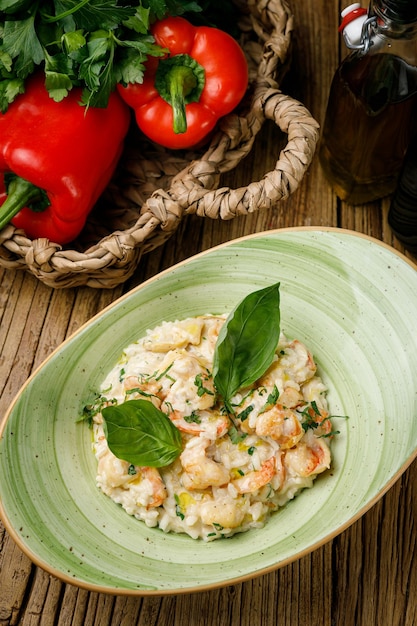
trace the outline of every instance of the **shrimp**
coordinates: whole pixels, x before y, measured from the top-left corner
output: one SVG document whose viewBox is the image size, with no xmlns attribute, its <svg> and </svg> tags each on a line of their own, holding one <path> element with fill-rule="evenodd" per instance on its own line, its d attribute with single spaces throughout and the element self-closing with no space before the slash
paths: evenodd
<svg viewBox="0 0 417 626">
<path fill-rule="evenodd" d="M 166 405 L 172 406 L 174 410 L 179 410 L 186 414 L 191 407 L 195 410 L 205 410 L 211 408 L 214 404 L 216 400 L 215 390 L 213 380 L 209 371 L 202 359 L 183 350 L 176 350 L 168 353 L 160 367 L 161 371 L 167 371 L 167 376 L 161 379 L 160 381 L 164 388 L 164 398 Z"/>
<path fill-rule="evenodd" d="M 317 367 L 311 354 L 303 343 L 298 340 L 295 340 L 290 343 L 282 346 L 282 351 L 277 360 L 275 360 L 265 374 L 259 380 L 257 385 L 271 388 L 276 384 L 279 389 L 283 387 L 285 382 L 290 380 L 295 388 L 312 378 L 316 372 Z"/>
<path fill-rule="evenodd" d="M 200 509 L 201 520 L 203 524 L 219 526 L 226 529 L 239 527 L 244 519 L 245 511 L 243 507 L 238 505 L 229 499 L 223 498 L 224 499 L 211 500 L 207 500 L 202 503 Z"/>
<path fill-rule="evenodd" d="M 320 436 L 323 435 L 330 435 L 330 434 L 332 430 L 332 425 L 328 412 L 323 412 L 322 410 L 321 415 L 322 419 L 318 422 L 320 424 L 319 425 L 316 431 L 316 434 Z"/>
<path fill-rule="evenodd" d="M 286 452 L 277 452 L 275 455 L 275 462 L 276 464 L 275 475 L 273 479 L 273 486 L 275 491 L 279 491 L 284 485 L 286 477 L 286 470 L 283 461 L 283 457 Z"/>
<path fill-rule="evenodd" d="M 201 342 L 201 335 L 204 324 L 204 320 L 201 316 L 194 318 L 188 318 L 184 320 L 175 322 L 175 325 L 165 322 L 152 331 L 148 331 L 146 336 L 142 342 L 145 349 L 157 353 L 162 353 L 179 348 L 185 348 L 188 344 L 197 345 Z"/>
<path fill-rule="evenodd" d="M 283 406 L 287 408 L 295 408 L 303 404 L 304 400 L 303 394 L 297 389 L 288 385 L 279 396 L 279 403 Z"/>
<path fill-rule="evenodd" d="M 170 371 L 169 387 L 162 381 L 141 381 L 137 376 L 128 376 L 124 382 L 125 391 L 133 391 L 143 398 L 149 400 L 159 409 L 165 412 L 178 429 L 185 433 L 195 435 L 206 433 L 212 439 L 223 436 L 229 428 L 229 418 L 217 410 L 208 411 L 215 401 L 214 385 L 212 379 L 202 367 L 197 357 L 181 352 L 176 363 L 172 362 L 173 352 L 170 357 L 172 364 Z M 190 379 L 186 372 L 190 372 Z"/>
<path fill-rule="evenodd" d="M 148 496 L 147 508 L 157 507 L 163 503 L 167 496 L 166 489 L 158 470 L 156 468 L 145 466 L 134 466 L 134 471 L 130 473 L 131 464 L 118 458 L 108 449 L 105 453 L 100 456 L 98 463 L 98 474 L 104 490 L 107 488 L 112 489 L 117 488 L 128 489 L 130 485 L 144 481 L 148 481 L 147 497 Z"/>
<path fill-rule="evenodd" d="M 157 468 L 146 466 L 136 468 L 140 477 L 141 481 L 148 480 L 151 488 L 151 497 L 150 501 L 147 505 L 147 508 L 154 508 L 162 505 L 167 496 L 167 491 L 165 485 Z"/>
<path fill-rule="evenodd" d="M 106 484 L 111 489 L 119 487 L 131 481 L 132 477 L 129 473 L 129 463 L 116 457 L 107 447 L 106 451 L 99 456 L 97 470 L 99 475 L 103 477 Z"/>
<path fill-rule="evenodd" d="M 239 478 L 232 481 L 232 484 L 240 494 L 251 493 L 256 491 L 267 484 L 273 479 L 276 469 L 276 464 L 275 457 L 272 457 L 263 463 L 260 470 L 254 470 Z"/>
<path fill-rule="evenodd" d="M 206 323 L 206 330 L 205 335 L 210 347 L 213 352 L 218 338 L 218 336 L 221 328 L 224 324 L 226 318 L 214 316 L 212 317 L 205 317 Z"/>
<path fill-rule="evenodd" d="M 329 468 L 331 459 L 328 444 L 321 438 L 311 437 L 306 442 L 300 442 L 296 448 L 287 451 L 284 458 L 284 464 L 286 468 L 295 474 L 305 477 L 316 475 L 324 471 Z"/>
<path fill-rule="evenodd" d="M 188 416 L 191 412 L 190 406 L 195 411 L 203 411 L 209 409 L 214 405 L 216 398 L 214 385 L 211 375 L 205 365 L 197 356 L 189 354 L 184 350 L 171 350 L 159 365 L 160 372 L 165 372 L 156 380 L 143 380 L 135 376 L 128 376 L 124 382 L 125 391 L 134 392 L 140 396 L 151 401 L 157 407 L 167 413 L 176 412 L 176 417 L 180 413 Z"/>
<path fill-rule="evenodd" d="M 130 392 L 136 391 L 141 398 L 149 400 L 158 408 L 160 408 L 164 396 L 162 386 L 156 382 L 152 381 L 141 381 L 137 376 L 128 376 L 124 382 L 124 390 Z"/>
<path fill-rule="evenodd" d="M 256 434 L 261 437 L 268 436 L 278 442 L 282 450 L 295 446 L 304 434 L 302 426 L 295 411 L 291 409 L 284 408 L 281 404 L 276 404 L 271 409 L 260 414 L 257 418 L 255 426 Z"/>
<path fill-rule="evenodd" d="M 317 403 L 314 409 L 312 405 L 308 406 L 303 412 L 304 420 L 304 424 L 313 428 L 316 436 L 317 437 L 324 435 L 329 435 L 332 429 L 332 425 L 330 417 L 328 411 L 318 408 Z"/>
<path fill-rule="evenodd" d="M 285 354 L 281 357 L 280 362 L 281 367 L 285 367 L 290 369 L 292 378 L 298 383 L 302 383 L 313 377 L 316 372 L 317 367 L 311 354 L 304 344 L 295 338 L 285 349 Z"/>
<path fill-rule="evenodd" d="M 211 442 L 208 438 L 200 437 L 193 437 L 186 445 L 180 457 L 180 461 L 184 471 L 182 475 L 182 482 L 184 487 L 189 490 L 203 490 L 213 486 L 222 486 L 228 483 L 230 478 L 229 472 L 223 464 L 215 461 L 207 456 L 206 452 Z"/>
<path fill-rule="evenodd" d="M 189 416 L 184 416 L 180 411 L 173 411 L 167 415 L 176 427 L 181 431 L 185 433 L 197 436 L 201 434 L 205 434 L 209 438 L 213 439 L 220 438 L 225 435 L 229 428 L 229 418 L 218 411 L 204 412 L 206 411 L 196 412 L 192 412 Z"/>
</svg>

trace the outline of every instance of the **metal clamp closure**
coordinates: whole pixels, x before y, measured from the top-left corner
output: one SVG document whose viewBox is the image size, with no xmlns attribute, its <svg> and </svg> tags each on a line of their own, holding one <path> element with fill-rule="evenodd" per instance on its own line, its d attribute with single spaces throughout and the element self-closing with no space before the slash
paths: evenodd
<svg viewBox="0 0 417 626">
<path fill-rule="evenodd" d="M 346 46 L 351 49 L 357 50 L 361 50 L 366 55 L 373 43 L 372 35 L 371 31 L 373 26 L 377 23 L 377 16 L 371 16 L 366 19 L 363 23 L 361 33 L 360 43 L 356 44 L 352 43 L 346 36 L 345 39 Z"/>
</svg>

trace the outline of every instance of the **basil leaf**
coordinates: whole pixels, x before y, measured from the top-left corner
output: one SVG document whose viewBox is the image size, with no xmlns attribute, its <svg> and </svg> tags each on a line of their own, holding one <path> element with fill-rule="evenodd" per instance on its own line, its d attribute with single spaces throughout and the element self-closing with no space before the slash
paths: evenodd
<svg viewBox="0 0 417 626">
<path fill-rule="evenodd" d="M 280 282 L 266 288 L 250 293 L 231 313 L 226 320 L 219 334 L 214 353 L 213 376 L 215 386 L 218 393 L 222 396 L 228 410 L 230 411 L 230 400 L 237 391 L 248 386 L 257 380 L 268 368 L 273 360 L 280 336 L 280 297 L 279 290 Z"/>
<path fill-rule="evenodd" d="M 180 432 L 166 415 L 154 406 L 149 400 L 128 400 L 121 404 L 107 407 L 102 410 L 105 426 L 105 432 L 109 448 L 116 457 L 138 466 L 165 467 L 174 461 L 181 453 L 182 445 Z"/>
</svg>

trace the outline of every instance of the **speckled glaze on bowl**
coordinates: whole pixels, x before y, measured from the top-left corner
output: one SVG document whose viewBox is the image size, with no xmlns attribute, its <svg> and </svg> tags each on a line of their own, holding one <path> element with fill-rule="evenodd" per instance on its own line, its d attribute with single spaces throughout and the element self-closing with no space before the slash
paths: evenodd
<svg viewBox="0 0 417 626">
<path fill-rule="evenodd" d="M 389 247 L 367 237 L 339 229 L 294 228 L 261 233 L 230 242 L 192 258 L 152 278 L 104 310 L 59 347 L 25 384 L 3 421 L 0 444 L 0 515 L 9 533 L 24 552 L 41 567 L 63 580 L 94 591 L 133 595 L 184 593 L 235 583 L 272 570 L 298 558 L 326 542 L 352 524 L 384 494 L 416 456 L 417 442 L 417 268 Z M 118 358 L 123 348 L 159 322 L 204 313 L 230 311 L 246 294 L 280 280 L 281 284 L 281 329 L 289 336 L 305 341 L 315 356 L 322 376 L 329 388 L 328 398 L 332 414 L 337 416 L 333 423 L 340 432 L 332 446 L 334 460 L 332 469 L 318 478 L 313 489 L 305 491 L 272 517 L 265 528 L 208 544 L 148 527 L 131 517 L 95 487 L 95 461 L 91 448 L 91 435 L 86 425 L 75 422 L 83 406 L 92 398 L 102 379 Z"/>
</svg>

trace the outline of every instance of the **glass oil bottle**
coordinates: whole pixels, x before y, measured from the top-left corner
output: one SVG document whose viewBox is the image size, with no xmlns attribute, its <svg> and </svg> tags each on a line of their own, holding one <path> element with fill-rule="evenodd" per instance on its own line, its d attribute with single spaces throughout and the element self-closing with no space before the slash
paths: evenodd
<svg viewBox="0 0 417 626">
<path fill-rule="evenodd" d="M 331 87 L 320 146 L 320 161 L 326 177 L 340 198 L 351 204 L 362 204 L 387 196 L 394 191 L 409 143 L 417 133 L 417 0 L 372 0 L 366 12 L 356 3 L 341 13 L 345 23 L 341 25 L 347 47 L 352 49 L 335 73 Z"/>
</svg>

